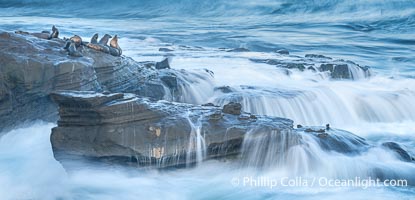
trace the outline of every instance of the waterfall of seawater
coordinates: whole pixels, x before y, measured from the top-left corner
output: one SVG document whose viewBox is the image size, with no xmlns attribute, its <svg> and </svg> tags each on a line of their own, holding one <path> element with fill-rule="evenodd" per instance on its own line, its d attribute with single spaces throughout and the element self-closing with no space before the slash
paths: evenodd
<svg viewBox="0 0 415 200">
<path fill-rule="evenodd" d="M 242 149 L 243 166 L 253 167 L 268 168 L 284 165 L 287 163 L 288 156 L 287 153 L 290 148 L 296 145 L 300 145 L 300 136 L 290 131 L 290 132 L 283 131 L 283 132 L 275 130 L 268 132 L 253 129 L 247 132 L 243 142 Z"/>
<path fill-rule="evenodd" d="M 265 172 L 274 173 L 285 176 L 298 177 L 317 177 L 340 178 L 352 178 L 357 177 L 366 178 L 370 177 L 384 179 L 406 179 L 409 184 L 415 184 L 415 177 L 413 173 L 415 166 L 411 163 L 405 162 L 399 159 L 397 155 L 380 147 L 358 147 L 362 138 L 335 130 L 328 131 L 331 137 L 339 140 L 341 144 L 334 143 L 335 147 L 341 147 L 347 149 L 354 149 L 354 151 L 346 152 L 341 153 L 333 150 L 329 151 L 323 149 L 317 138 L 309 133 L 303 133 L 295 131 L 285 132 L 275 131 L 267 132 L 252 130 L 247 133 L 244 139 L 242 149 L 242 168 L 248 167 L 256 169 L 261 169 Z"/>
<path fill-rule="evenodd" d="M 189 166 L 190 164 L 195 162 L 197 166 L 198 165 L 206 158 L 206 145 L 204 137 L 201 132 L 202 130 L 201 117 L 199 118 L 198 119 L 196 123 L 193 123 L 189 116 L 188 121 L 191 127 L 191 131 L 189 136 L 189 140 L 188 147 L 186 155 L 186 165 Z M 189 115 L 191 113 L 188 113 L 188 117 Z"/>
<path fill-rule="evenodd" d="M 284 117 L 293 119 L 295 123 L 310 125 L 322 125 L 328 123 L 338 126 L 357 124 L 364 122 L 370 123 L 377 122 L 392 122 L 415 121 L 415 107 L 411 105 L 414 98 L 415 100 L 415 91 L 408 88 L 403 88 L 399 90 L 391 90 L 384 88 L 374 88 L 376 85 L 364 83 L 344 82 L 334 82 L 324 86 L 322 85 L 296 91 L 282 91 L 274 89 L 267 89 L 264 91 L 259 91 L 242 88 L 236 92 L 220 96 L 213 101 L 218 105 L 223 105 L 232 101 L 241 103 L 243 110 L 256 114 Z"/>
</svg>

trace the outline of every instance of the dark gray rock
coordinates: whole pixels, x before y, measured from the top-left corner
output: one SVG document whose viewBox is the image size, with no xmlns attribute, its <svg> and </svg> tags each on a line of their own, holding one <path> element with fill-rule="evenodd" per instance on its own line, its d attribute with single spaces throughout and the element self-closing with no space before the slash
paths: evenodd
<svg viewBox="0 0 415 200">
<path fill-rule="evenodd" d="M 384 144 L 383 142 L 381 146 L 387 149 L 391 150 L 395 153 L 396 153 L 399 158 L 404 161 L 409 162 L 413 161 L 413 159 L 408 152 L 401 147 L 398 143 L 392 142 L 385 142 Z"/>
<path fill-rule="evenodd" d="M 251 50 L 244 48 L 236 48 L 232 49 L 226 51 L 228 52 L 248 52 Z"/>
<path fill-rule="evenodd" d="M 321 64 L 320 67 L 320 71 L 327 71 L 331 72 L 331 77 L 337 79 L 353 79 L 353 75 L 351 74 L 349 70 L 349 66 L 346 64 Z"/>
<path fill-rule="evenodd" d="M 159 48 L 159 51 L 162 52 L 170 52 L 175 50 L 168 48 L 166 48 L 162 47 L 164 48 Z"/>
<path fill-rule="evenodd" d="M 216 91 L 221 91 L 223 93 L 230 93 L 235 91 L 234 89 L 229 86 L 220 86 L 222 87 L 217 87 L 213 89 Z"/>
<path fill-rule="evenodd" d="M 294 62 L 289 62 L 284 60 L 276 59 L 250 59 L 251 61 L 259 63 L 263 63 L 271 65 L 274 65 L 281 68 L 292 69 L 297 69 L 301 71 L 303 71 L 305 70 L 307 65 L 306 63 Z"/>
<path fill-rule="evenodd" d="M 297 132 L 302 132 L 305 134 L 312 135 L 319 144 L 322 149 L 329 151 L 335 151 L 340 153 L 349 154 L 358 154 L 370 148 L 370 145 L 362 138 L 349 132 L 342 130 L 330 128 L 328 131 L 325 127 L 306 127 L 298 126 Z"/>
<path fill-rule="evenodd" d="M 307 54 L 304 58 L 300 57 L 285 55 L 285 58 L 271 59 L 250 59 L 252 62 L 263 63 L 286 69 L 286 74 L 289 75 L 291 74 L 290 70 L 296 69 L 300 71 L 304 71 L 306 69 L 317 73 L 322 72 L 328 72 L 328 73 L 332 79 L 347 79 L 354 80 L 362 78 L 366 78 L 371 76 L 371 72 L 369 67 L 365 66 L 361 66 L 351 61 L 343 60 L 333 60 L 332 58 L 322 55 L 311 54 Z"/>
<path fill-rule="evenodd" d="M 284 49 L 279 49 L 281 50 L 278 50 L 275 52 L 283 55 L 289 55 L 289 51 Z"/>
<path fill-rule="evenodd" d="M 327 59 L 331 60 L 333 58 L 322 55 L 314 54 L 306 54 L 305 57 L 308 58 L 314 58 Z"/>
<path fill-rule="evenodd" d="M 50 94 L 60 107 L 58 126 L 52 129 L 51 141 L 55 158 L 66 165 L 66 158 L 82 157 L 102 161 L 108 161 L 141 166 L 167 167 L 188 165 L 203 160 L 230 156 L 239 154 L 245 134 L 251 130 L 257 130 L 262 133 L 274 131 L 281 132 L 290 132 L 292 128 L 292 121 L 287 119 L 265 117 L 259 116 L 255 119 L 238 119 L 238 116 L 222 112 L 220 108 L 214 107 L 207 107 L 162 101 L 154 102 L 144 98 L 140 98 L 132 94 L 104 94 L 92 92 L 63 92 Z M 198 149 L 196 143 L 203 141 L 204 145 L 200 145 L 203 149 Z"/>
<path fill-rule="evenodd" d="M 169 60 L 170 59 L 166 58 L 160 62 L 158 62 L 155 64 L 155 68 L 158 69 L 170 69 Z"/>
<path fill-rule="evenodd" d="M 240 103 L 231 102 L 223 106 L 223 110 L 221 110 L 225 113 L 235 115 L 239 115 L 241 114 L 242 106 Z"/>
</svg>

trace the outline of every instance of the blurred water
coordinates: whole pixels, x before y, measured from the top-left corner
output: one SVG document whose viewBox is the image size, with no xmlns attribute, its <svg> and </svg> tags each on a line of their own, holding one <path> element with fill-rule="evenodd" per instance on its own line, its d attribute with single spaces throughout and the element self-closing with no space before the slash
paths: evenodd
<svg viewBox="0 0 415 200">
<path fill-rule="evenodd" d="M 397 141 L 414 153 L 415 117 L 415 66 L 415 0 L 315 0 L 309 1 L 285 0 L 232 1 L 220 0 L 206 1 L 187 0 L 169 1 L 164 0 L 114 1 L 13 0 L 9 1 L 0 0 L 0 30 L 7 31 L 23 30 L 37 32 L 50 29 L 53 24 L 60 28 L 61 37 L 77 34 L 88 40 L 94 33 L 105 34 L 117 34 L 124 54 L 139 61 L 160 60 L 169 56 L 172 68 L 187 69 L 190 73 L 179 74 L 187 79 L 181 86 L 187 92 L 179 101 L 197 104 L 211 102 L 223 104 L 231 100 L 240 100 L 244 110 L 255 113 L 290 118 L 296 123 L 307 125 L 323 125 L 327 123 L 365 137 L 374 144 L 389 141 Z M 320 188 L 288 187 L 269 188 L 235 187 L 229 182 L 235 177 L 263 175 L 281 177 L 290 174 L 280 168 L 265 172 L 253 169 L 239 169 L 231 163 L 211 162 L 203 163 L 196 168 L 164 172 L 110 169 L 104 170 L 92 168 L 68 174 L 52 156 L 49 139 L 50 129 L 54 125 L 41 123 L 7 133 L 0 141 L 0 189 L 0 199 L 166 199 L 293 199 L 346 199 L 349 195 L 359 199 L 389 199 L 398 196 L 402 199 L 412 199 L 415 194 L 413 187 L 405 188 L 378 187 L 366 189 L 354 188 Z M 379 148 L 357 157 L 334 155 L 323 152 L 309 141 L 308 153 L 301 149 L 292 149 L 289 154 L 293 156 L 290 162 L 295 175 L 304 173 L 312 162 L 307 160 L 310 152 L 318 158 L 321 167 L 314 176 L 345 176 L 364 175 L 373 167 L 377 166 L 383 170 L 410 174 L 413 165 L 407 166 Z M 344 80 L 332 80 L 323 75 L 293 70 L 289 77 L 284 71 L 269 65 L 251 62 L 251 58 L 263 59 L 281 57 L 274 51 L 287 48 L 292 55 L 303 56 L 310 53 L 351 60 L 361 65 L 372 66 L 374 77 L 354 81 Z M 214 77 L 204 77 L 205 82 L 195 82 L 192 78 L 204 68 L 214 72 Z M 215 91 L 218 86 L 231 86 L 239 96 Z M 195 146 L 202 148 L 203 139 L 195 126 Z M 232 48 L 247 48 L 251 52 L 226 52 Z M 259 153 L 273 159 L 272 149 L 279 150 L 272 145 L 271 151 Z M 160 52 L 158 48 L 170 48 L 173 52 Z"/>
</svg>

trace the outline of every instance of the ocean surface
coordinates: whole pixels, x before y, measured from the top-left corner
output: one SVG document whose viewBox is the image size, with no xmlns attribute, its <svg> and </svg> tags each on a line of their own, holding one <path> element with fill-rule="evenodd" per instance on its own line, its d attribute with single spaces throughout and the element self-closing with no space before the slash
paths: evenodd
<svg viewBox="0 0 415 200">
<path fill-rule="evenodd" d="M 388 141 L 397 141 L 415 156 L 415 1 L 411 0 L 274 0 L 237 1 L 215 0 L 168 0 L 110 1 L 14 0 L 8 1 L 0 0 L 0 31 L 13 31 L 18 30 L 37 32 L 50 29 L 55 24 L 60 31 L 60 37 L 69 37 L 76 34 L 87 40 L 95 33 L 117 35 L 124 55 L 139 61 L 159 61 L 168 56 L 172 68 L 196 71 L 206 68 L 214 72 L 214 78 L 206 83 L 189 82 L 188 92 L 181 101 L 196 104 L 211 102 L 223 104 L 230 100 L 226 94 L 215 92 L 214 87 L 229 86 L 241 93 L 243 109 L 251 113 L 290 118 L 297 124 L 320 126 L 328 123 L 333 127 L 344 129 L 365 138 L 373 145 Z M 278 168 L 263 170 L 242 167 L 229 162 L 209 161 L 195 168 L 161 171 L 114 168 L 107 169 L 91 166 L 68 173 L 53 157 L 49 138 L 51 129 L 55 124 L 32 122 L 6 133 L 0 138 L 0 199 L 228 199 L 351 199 L 415 199 L 415 186 L 399 187 L 321 187 L 317 186 L 269 187 L 243 186 L 234 182 L 235 178 L 241 180 L 245 177 L 272 177 L 276 178 L 305 176 L 310 178 L 321 177 L 350 179 L 358 176 L 365 177 L 373 170 L 379 170 L 397 177 L 415 180 L 415 166 L 401 161 L 379 149 L 352 156 L 329 154 L 315 150 L 321 157 L 318 171 L 297 170 L 305 173 L 292 173 L 291 167 L 306 168 L 310 165 L 300 152 L 293 153 L 293 162 L 287 163 L 284 169 Z M 286 49 L 293 55 L 319 54 L 338 59 L 350 60 L 362 66 L 371 66 L 372 77 L 355 80 L 333 80 L 325 76 L 317 76 L 313 73 L 292 70 L 290 75 L 272 65 L 252 62 L 251 58 L 262 59 L 279 57 L 276 50 Z M 249 48 L 249 52 L 231 52 L 236 48 Z M 277 94 L 289 94 L 300 90 L 302 95 L 290 96 Z M 175 51 L 162 53 L 158 48 L 167 48 Z"/>
</svg>

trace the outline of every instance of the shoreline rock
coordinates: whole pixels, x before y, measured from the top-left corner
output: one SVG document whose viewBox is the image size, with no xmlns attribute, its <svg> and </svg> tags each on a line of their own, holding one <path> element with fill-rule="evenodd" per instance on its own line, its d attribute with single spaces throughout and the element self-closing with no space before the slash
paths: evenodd
<svg viewBox="0 0 415 200">
<path fill-rule="evenodd" d="M 65 41 L 56 37 L 50 40 L 38 38 L 31 35 L 2 32 L 0 36 L 0 118 L 0 132 L 4 132 L 9 128 L 25 121 L 39 119 L 53 122 L 57 120 L 57 108 L 48 96 L 51 92 L 59 90 L 100 91 L 131 93 L 160 100 L 164 99 L 175 100 L 180 99 L 183 92 L 180 86 L 188 82 L 183 78 L 191 78 L 195 81 L 205 81 L 206 77 L 212 77 L 213 75 L 202 70 L 198 74 L 188 73 L 183 77 L 184 70 L 166 69 L 157 69 L 143 65 L 128 57 L 123 56 L 117 57 L 88 48 L 84 48 L 82 57 L 69 57 L 64 49 Z"/>
<path fill-rule="evenodd" d="M 80 156 L 78 157 L 112 160 L 126 164 L 134 164 L 140 166 L 173 167 L 193 164 L 204 160 L 235 155 L 240 153 L 244 135 L 251 130 L 286 132 L 292 131 L 292 121 L 288 119 L 262 116 L 240 119 L 239 115 L 223 113 L 221 108 L 209 106 L 198 106 L 187 104 L 162 101 L 156 102 L 130 94 L 104 94 L 92 92 L 66 91 L 51 94 L 52 99 L 60 106 L 58 126 L 52 129 L 51 140 L 54 154 L 56 159 L 65 163 L 65 157 Z M 212 115 L 221 115 L 212 121 Z"/>
</svg>

